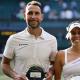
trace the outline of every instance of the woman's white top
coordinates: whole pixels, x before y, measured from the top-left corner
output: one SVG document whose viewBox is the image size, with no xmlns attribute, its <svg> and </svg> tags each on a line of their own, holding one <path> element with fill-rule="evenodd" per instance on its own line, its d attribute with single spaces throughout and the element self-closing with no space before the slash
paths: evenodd
<svg viewBox="0 0 80 80">
<path fill-rule="evenodd" d="M 80 57 L 70 62 L 67 62 L 67 48 L 65 51 L 65 63 L 63 67 L 63 72 L 64 80 L 80 80 Z"/>
</svg>

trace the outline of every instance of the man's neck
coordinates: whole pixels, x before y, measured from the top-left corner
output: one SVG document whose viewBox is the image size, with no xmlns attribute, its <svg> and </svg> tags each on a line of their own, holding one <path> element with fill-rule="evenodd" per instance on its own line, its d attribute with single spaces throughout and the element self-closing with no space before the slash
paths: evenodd
<svg viewBox="0 0 80 80">
<path fill-rule="evenodd" d="M 32 35 L 34 35 L 36 37 L 40 36 L 42 32 L 42 29 L 41 28 L 37 28 L 33 29 L 32 28 L 28 28 L 28 32 Z"/>
</svg>

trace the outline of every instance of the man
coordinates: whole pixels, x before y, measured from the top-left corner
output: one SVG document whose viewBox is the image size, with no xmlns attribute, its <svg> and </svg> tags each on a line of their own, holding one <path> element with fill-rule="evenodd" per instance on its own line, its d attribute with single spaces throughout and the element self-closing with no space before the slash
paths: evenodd
<svg viewBox="0 0 80 80">
<path fill-rule="evenodd" d="M 24 30 L 16 34 L 10 36 L 6 44 L 5 49 L 3 54 L 2 63 L 2 68 L 4 73 L 8 76 L 12 78 L 14 79 L 12 80 L 25 80 L 29 78 L 27 76 L 26 78 L 26 73 L 29 71 L 30 67 L 34 66 L 38 66 L 42 68 L 44 71 L 44 73 L 48 72 L 46 78 L 49 79 L 51 74 L 49 70 L 50 65 L 50 61 L 55 58 L 55 55 L 57 54 L 53 54 L 53 52 L 57 51 L 57 43 L 56 38 L 45 31 L 40 27 L 40 24 L 43 19 L 43 16 L 41 8 L 41 4 L 39 2 L 35 1 L 32 1 L 28 3 L 25 8 L 24 14 L 25 20 L 27 24 L 27 28 Z M 14 60 L 14 68 L 15 69 L 11 68 L 10 64 L 11 60 Z"/>
</svg>

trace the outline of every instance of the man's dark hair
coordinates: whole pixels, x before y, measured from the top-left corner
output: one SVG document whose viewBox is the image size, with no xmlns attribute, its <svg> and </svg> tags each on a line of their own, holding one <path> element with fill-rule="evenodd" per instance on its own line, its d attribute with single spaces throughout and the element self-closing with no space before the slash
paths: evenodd
<svg viewBox="0 0 80 80">
<path fill-rule="evenodd" d="M 41 3 L 37 1 L 32 1 L 30 2 L 25 6 L 33 5 L 38 6 L 39 6 L 41 10 L 41 12 L 43 12 L 42 9 Z"/>
</svg>

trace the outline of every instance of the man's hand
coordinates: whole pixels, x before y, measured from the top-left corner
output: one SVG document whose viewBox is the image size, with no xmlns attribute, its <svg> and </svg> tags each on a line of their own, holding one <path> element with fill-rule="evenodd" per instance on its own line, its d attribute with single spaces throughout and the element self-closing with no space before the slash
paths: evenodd
<svg viewBox="0 0 80 80">
<path fill-rule="evenodd" d="M 46 76 L 46 80 L 52 80 L 53 74 L 51 72 L 47 72 L 45 76 Z"/>
<path fill-rule="evenodd" d="M 16 74 L 13 80 L 28 80 L 28 79 L 25 75 L 21 75 L 17 74 L 17 76 Z"/>
</svg>

